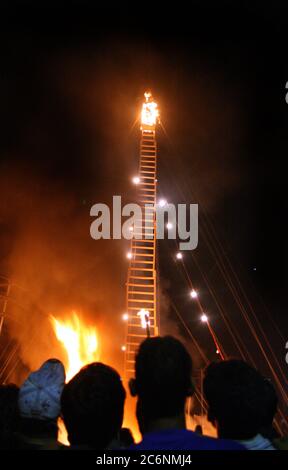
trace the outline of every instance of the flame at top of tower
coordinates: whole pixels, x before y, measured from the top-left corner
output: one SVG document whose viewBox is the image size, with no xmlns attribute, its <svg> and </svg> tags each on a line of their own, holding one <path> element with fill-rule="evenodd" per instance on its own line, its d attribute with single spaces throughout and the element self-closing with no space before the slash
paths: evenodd
<svg viewBox="0 0 288 470">
<path fill-rule="evenodd" d="M 157 122 L 158 116 L 159 118 L 159 112 L 157 103 L 155 102 L 150 91 L 148 91 L 144 93 L 145 99 L 145 101 L 142 106 L 141 119 L 141 130 L 144 126 L 144 128 L 154 128 Z"/>
</svg>

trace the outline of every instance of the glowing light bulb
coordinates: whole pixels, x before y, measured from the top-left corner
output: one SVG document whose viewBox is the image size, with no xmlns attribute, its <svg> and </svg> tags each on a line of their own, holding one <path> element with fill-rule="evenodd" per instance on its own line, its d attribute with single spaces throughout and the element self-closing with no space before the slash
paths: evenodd
<svg viewBox="0 0 288 470">
<path fill-rule="evenodd" d="M 140 182 L 140 178 L 137 176 L 136 176 L 132 178 L 132 182 L 136 185 L 138 185 Z"/>
<path fill-rule="evenodd" d="M 126 351 L 126 346 L 124 345 L 122 345 L 121 348 L 122 351 Z"/>
<path fill-rule="evenodd" d="M 132 259 L 132 253 L 130 252 L 128 252 L 126 256 L 128 260 L 129 259 Z"/>
<path fill-rule="evenodd" d="M 195 292 L 197 291 L 193 289 L 190 293 L 191 297 L 193 298 L 197 298 L 198 296 L 197 292 Z"/>
<path fill-rule="evenodd" d="M 201 320 L 202 322 L 207 323 L 208 322 L 208 318 L 206 314 L 202 314 L 201 316 Z"/>
<path fill-rule="evenodd" d="M 160 199 L 158 203 L 159 207 L 164 207 L 167 203 L 168 202 L 164 199 Z"/>
<path fill-rule="evenodd" d="M 216 354 L 220 354 L 220 352 L 217 348 L 216 353 Z"/>
<path fill-rule="evenodd" d="M 176 254 L 176 258 L 179 260 L 183 258 L 183 256 L 181 252 L 179 252 Z"/>
<path fill-rule="evenodd" d="M 132 225 L 130 226 L 129 227 L 129 231 L 132 232 L 133 232 L 134 229 Z"/>
<path fill-rule="evenodd" d="M 125 313 L 122 315 L 122 319 L 125 321 L 127 321 L 129 317 L 128 314 L 129 313 Z"/>
<path fill-rule="evenodd" d="M 169 222 L 166 224 L 167 229 L 169 230 L 173 228 L 173 224 Z"/>
</svg>

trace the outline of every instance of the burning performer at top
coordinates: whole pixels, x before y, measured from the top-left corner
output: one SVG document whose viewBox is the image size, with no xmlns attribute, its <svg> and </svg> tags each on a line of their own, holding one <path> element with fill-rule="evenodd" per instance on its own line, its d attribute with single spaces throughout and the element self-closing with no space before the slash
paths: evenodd
<svg viewBox="0 0 288 470">
<path fill-rule="evenodd" d="M 144 93 L 145 98 L 145 102 L 143 103 L 142 108 L 141 116 L 142 130 L 145 126 L 152 127 L 150 126 L 155 126 L 157 122 L 159 119 L 159 112 L 157 103 L 154 100 L 150 91 Z"/>
</svg>

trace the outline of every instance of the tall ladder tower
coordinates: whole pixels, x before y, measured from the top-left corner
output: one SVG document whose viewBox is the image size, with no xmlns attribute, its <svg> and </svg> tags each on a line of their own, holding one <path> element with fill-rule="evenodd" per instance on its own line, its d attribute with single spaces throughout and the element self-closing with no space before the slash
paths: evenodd
<svg viewBox="0 0 288 470">
<path fill-rule="evenodd" d="M 157 159 L 156 126 L 159 115 L 158 108 L 150 92 L 146 92 L 141 114 L 141 125 L 139 173 L 134 179 L 137 189 L 138 202 L 142 212 L 142 220 L 137 219 L 133 229 L 133 235 L 131 241 L 131 249 L 129 253 L 130 258 L 126 288 L 127 324 L 125 350 L 125 377 L 128 381 L 134 374 L 135 354 L 141 342 L 148 336 L 158 336 L 157 305 L 157 284 L 156 261 L 156 206 L 157 184 Z"/>
</svg>

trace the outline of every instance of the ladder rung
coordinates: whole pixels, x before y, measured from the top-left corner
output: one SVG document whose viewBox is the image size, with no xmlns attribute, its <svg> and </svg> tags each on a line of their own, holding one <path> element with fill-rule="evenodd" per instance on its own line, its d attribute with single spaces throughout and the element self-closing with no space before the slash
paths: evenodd
<svg viewBox="0 0 288 470">
<path fill-rule="evenodd" d="M 140 320 L 139 316 L 134 319 L 138 318 L 137 319 L 138 321 L 137 324 L 132 322 L 133 323 L 129 323 L 126 325 L 130 328 L 133 328 L 134 327 L 138 329 L 139 329 L 143 328 L 140 321 L 139 320 Z M 152 325 L 150 322 L 150 328 L 154 328 L 155 327 L 154 322 Z M 152 318 L 148 319 L 151 320 L 151 319 Z"/>
<path fill-rule="evenodd" d="M 140 316 L 138 315 L 132 314 L 128 317 L 131 319 L 137 320 L 137 324 L 136 326 L 140 325 L 139 324 L 139 322 Z M 155 320 L 154 315 L 150 316 L 149 317 L 149 321 L 152 320 L 154 322 L 152 326 L 154 327 Z M 132 326 L 136 324 L 134 323 L 132 323 Z"/>
<path fill-rule="evenodd" d="M 154 296 L 155 292 L 155 289 L 152 290 L 154 291 L 149 291 L 149 292 L 141 290 L 129 290 L 128 288 L 128 296 L 132 296 L 136 295 L 137 296 L 141 295 L 146 296 L 150 296 L 148 297 Z"/>
<path fill-rule="evenodd" d="M 154 216 L 153 212 L 152 214 L 144 214 L 144 220 L 147 221 L 153 222 L 155 217 Z M 143 218 L 138 219 L 137 217 L 135 220 L 135 222 L 140 222 L 140 226 L 141 224 L 142 226 Z"/>
<path fill-rule="evenodd" d="M 145 338 L 148 336 L 145 334 L 130 334 L 130 336 L 141 338 Z"/>
<path fill-rule="evenodd" d="M 136 266 L 131 266 L 130 269 L 132 271 L 154 271 L 154 269 L 152 268 L 136 268 Z"/>
<path fill-rule="evenodd" d="M 141 249 L 145 250 L 143 249 L 148 250 L 154 250 L 154 247 L 150 247 L 149 245 L 149 247 L 141 246 L 137 246 L 134 248 Z M 135 242 L 137 241 L 136 239 Z"/>
<path fill-rule="evenodd" d="M 128 309 L 131 310 L 138 310 L 139 312 L 139 307 L 130 307 L 130 305 Z M 154 311 L 156 309 L 148 307 L 144 309 L 146 309 L 146 310 L 150 311 Z"/>
<path fill-rule="evenodd" d="M 150 257 L 148 258 L 153 257 L 154 257 L 154 255 L 150 253 L 149 254 L 141 253 L 136 253 L 135 256 L 146 257 Z"/>
<path fill-rule="evenodd" d="M 138 225 L 135 224 L 134 226 L 135 228 L 139 228 L 142 227 L 143 224 L 141 223 L 144 221 L 146 226 L 147 223 L 152 224 L 154 224 L 155 218 L 153 213 L 151 214 L 144 214 L 144 220 L 142 219 L 140 220 L 136 219 L 135 222 L 140 222 L 140 224 Z"/>
<path fill-rule="evenodd" d="M 142 303 L 145 304 L 154 304 L 154 300 L 150 300 L 150 299 L 148 300 L 144 299 L 146 300 L 140 299 L 129 299 L 128 297 L 128 302 Z"/>
<path fill-rule="evenodd" d="M 129 277 L 134 279 L 149 280 L 155 279 L 155 277 L 147 276 L 148 277 L 142 276 L 140 276 L 129 274 Z"/>
<path fill-rule="evenodd" d="M 126 283 L 126 286 L 131 287 L 143 287 L 141 288 L 145 287 L 146 289 L 146 287 L 154 290 L 155 287 L 154 284 L 149 285 L 148 283 L 148 285 L 139 283 Z"/>
<path fill-rule="evenodd" d="M 153 264 L 153 260 L 146 260 L 148 261 L 144 260 L 140 259 L 141 260 L 133 259 L 132 262 L 136 264 Z"/>
<path fill-rule="evenodd" d="M 143 232 L 140 232 L 134 233 L 135 237 L 136 240 L 136 237 L 140 236 L 142 237 L 143 235 L 147 237 L 146 239 L 148 240 L 151 239 L 152 241 L 153 237 L 153 232 L 144 231 L 144 235 Z M 133 241 L 133 238 L 132 239 Z"/>
<path fill-rule="evenodd" d="M 134 288 L 139 287 L 145 291 L 146 294 L 152 294 L 156 288 L 156 285 L 154 284 L 141 284 L 137 282 L 127 282 L 126 285 L 128 288 L 129 289 L 130 287 L 134 289 Z M 145 290 L 147 287 L 152 290 L 146 291 Z"/>
<path fill-rule="evenodd" d="M 140 321 L 139 320 L 139 316 L 138 319 L 138 323 L 137 325 L 133 323 L 131 325 L 130 323 L 127 325 L 130 330 L 135 328 L 135 332 L 137 335 L 138 331 L 139 333 L 146 330 L 146 328 L 143 328 Z M 154 323 L 152 326 L 151 324 L 149 325 L 150 329 L 154 329 L 155 328 Z"/>
</svg>

